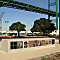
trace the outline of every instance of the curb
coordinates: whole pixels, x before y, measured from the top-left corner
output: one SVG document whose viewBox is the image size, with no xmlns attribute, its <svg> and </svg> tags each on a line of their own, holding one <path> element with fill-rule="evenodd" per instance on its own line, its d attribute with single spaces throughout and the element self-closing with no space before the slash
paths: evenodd
<svg viewBox="0 0 60 60">
<path fill-rule="evenodd" d="M 39 58 L 28 59 L 31 60 L 39 60 L 50 57 L 55 55 L 60 54 L 60 52 L 56 52 L 56 53 L 44 56 L 38 57 Z"/>
</svg>

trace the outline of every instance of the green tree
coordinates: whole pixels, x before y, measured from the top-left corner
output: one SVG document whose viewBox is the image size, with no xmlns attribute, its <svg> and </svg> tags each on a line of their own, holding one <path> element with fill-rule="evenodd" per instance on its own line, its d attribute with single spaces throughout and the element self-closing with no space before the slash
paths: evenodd
<svg viewBox="0 0 60 60">
<path fill-rule="evenodd" d="M 56 28 L 54 25 L 56 24 L 52 23 L 51 24 L 52 20 L 50 20 L 43 18 L 41 18 L 39 19 L 35 21 L 34 20 L 34 24 L 32 28 L 31 29 L 32 32 L 43 32 L 43 34 L 47 34 L 48 32 L 48 34 L 57 29 Z"/>
<path fill-rule="evenodd" d="M 18 31 L 18 38 L 19 36 L 19 32 L 21 31 L 25 31 L 25 27 L 27 27 L 25 25 L 20 23 L 21 22 L 15 22 L 17 23 L 13 23 L 9 28 L 9 30 L 14 31 L 14 30 Z"/>
</svg>

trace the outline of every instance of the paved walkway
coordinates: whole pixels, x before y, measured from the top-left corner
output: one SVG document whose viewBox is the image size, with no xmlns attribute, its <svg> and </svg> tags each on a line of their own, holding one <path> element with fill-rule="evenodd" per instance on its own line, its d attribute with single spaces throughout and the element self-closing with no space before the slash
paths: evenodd
<svg viewBox="0 0 60 60">
<path fill-rule="evenodd" d="M 58 40 L 56 40 L 56 46 L 55 47 L 47 48 L 36 50 L 23 51 L 21 51 L 17 52 L 19 51 L 15 52 L 7 53 L 0 50 L 0 60 L 29 60 L 30 59 L 39 57 L 50 54 L 57 52 L 60 52 L 60 45 L 58 44 Z"/>
</svg>

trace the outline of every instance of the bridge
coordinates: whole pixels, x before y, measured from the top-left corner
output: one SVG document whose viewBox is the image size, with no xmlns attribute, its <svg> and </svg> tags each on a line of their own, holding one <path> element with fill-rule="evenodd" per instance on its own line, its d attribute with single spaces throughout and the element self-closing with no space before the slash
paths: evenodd
<svg viewBox="0 0 60 60">
<path fill-rule="evenodd" d="M 0 7 L 3 7 L 1 6 L 6 7 L 17 9 L 22 9 L 28 11 L 30 11 L 35 12 L 33 11 L 40 13 L 47 14 L 54 17 L 56 16 L 56 12 L 46 9 L 38 7 L 24 3 L 16 1 L 5 1 L 1 0 L 0 3 Z"/>
<path fill-rule="evenodd" d="M 50 16 L 55 17 L 56 17 L 56 27 L 58 31 L 58 17 L 59 13 L 58 12 L 56 13 L 55 11 L 51 11 L 49 6 L 49 9 L 47 9 L 39 7 L 32 5 L 20 2 L 16 1 L 4 0 L 0 0 L 0 7 L 5 7 L 17 9 L 22 10 L 20 9 L 24 10 L 34 12 L 38 13 L 47 14 L 49 19 L 50 19 Z M 51 0 L 47 0 L 49 1 Z M 56 1 L 57 3 L 57 0 Z M 49 3 L 50 5 L 50 2 Z M 56 5 L 57 5 L 57 4 L 56 3 Z M 57 9 L 57 8 L 56 7 L 56 9 Z"/>
</svg>

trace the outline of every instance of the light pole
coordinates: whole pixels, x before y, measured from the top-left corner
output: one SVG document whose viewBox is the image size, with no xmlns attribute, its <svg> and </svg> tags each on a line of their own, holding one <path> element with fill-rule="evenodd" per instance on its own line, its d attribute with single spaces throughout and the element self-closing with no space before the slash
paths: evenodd
<svg viewBox="0 0 60 60">
<path fill-rule="evenodd" d="M 7 35 L 7 23 L 10 21 L 5 21 L 6 25 L 6 37 Z"/>
</svg>

